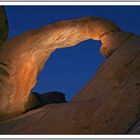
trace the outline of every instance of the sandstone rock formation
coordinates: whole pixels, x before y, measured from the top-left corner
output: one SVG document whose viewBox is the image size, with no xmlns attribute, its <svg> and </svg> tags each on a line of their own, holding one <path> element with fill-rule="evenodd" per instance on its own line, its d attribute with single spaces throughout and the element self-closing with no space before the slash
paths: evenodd
<svg viewBox="0 0 140 140">
<path fill-rule="evenodd" d="M 8 24 L 7 17 L 6 16 L 4 7 L 0 6 L 0 48 L 3 42 L 3 40 L 4 42 L 8 34 Z"/>
<path fill-rule="evenodd" d="M 91 39 L 101 40 L 102 44 L 101 51 L 102 55 L 108 56 L 116 49 L 117 45 L 113 45 L 117 36 L 122 37 L 116 41 L 119 44 L 128 38 L 131 34 L 123 32 L 112 22 L 101 18 L 93 17 L 88 17 L 79 19 L 63 21 L 48 25 L 48 26 L 40 28 L 41 29 L 34 30 L 24 33 L 9 40 L 4 43 L 0 50 L 0 109 L 0 118 L 2 119 L 8 117 L 12 117 L 13 115 L 17 115 L 21 113 L 26 111 L 25 107 L 28 102 L 29 96 L 31 90 L 35 84 L 37 75 L 42 69 L 44 64 L 50 55 L 55 49 L 73 46 L 84 40 Z M 108 47 L 108 40 L 111 43 Z"/>
<path fill-rule="evenodd" d="M 64 21 L 49 25 L 40 29 L 24 33 L 4 43 L 0 52 L 1 72 L 0 81 L 1 79 L 0 90 L 0 104 L 1 102 L 0 110 L 1 114 L 5 117 L 19 114 L 26 111 L 26 106 L 30 97 L 30 90 L 34 85 L 36 80 L 36 76 L 43 67 L 43 65 L 49 56 L 55 49 L 72 46 L 84 40 L 91 39 L 101 40 L 102 44 L 100 51 L 102 55 L 106 56 L 107 58 L 103 65 L 100 66 L 95 76 L 74 98 L 70 103 L 54 104 L 44 106 L 38 109 L 33 110 L 14 118 L 4 122 L 1 122 L 0 127 L 0 133 L 3 134 L 120 134 L 136 132 L 139 133 L 137 124 L 140 116 L 140 37 L 131 33 L 124 32 L 116 26 L 113 22 L 100 18 L 89 17 L 75 20 Z M 22 78 L 22 83 L 20 82 Z"/>
<path fill-rule="evenodd" d="M 61 92 L 55 91 L 50 91 L 52 92 L 41 93 L 41 94 L 37 92 L 32 92 L 29 97 L 28 102 L 26 105 L 26 110 L 29 110 L 34 109 L 40 107 L 44 105 L 56 103 L 67 103 L 67 101 L 65 99 L 65 94 Z"/>
<path fill-rule="evenodd" d="M 63 103 L 67 102 L 65 99 L 65 94 L 61 92 L 56 91 L 52 91 L 52 92 L 43 93 L 41 94 L 37 93 L 33 93 L 38 100 L 39 100 L 42 105 L 54 103 Z"/>
</svg>

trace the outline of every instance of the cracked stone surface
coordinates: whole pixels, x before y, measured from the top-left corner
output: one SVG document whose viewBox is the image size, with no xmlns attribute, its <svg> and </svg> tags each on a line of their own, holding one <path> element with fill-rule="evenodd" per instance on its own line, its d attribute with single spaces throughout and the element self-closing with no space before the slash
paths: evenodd
<svg viewBox="0 0 140 140">
<path fill-rule="evenodd" d="M 0 75 L 1 73 L 0 82 L 0 105 L 1 103 L 0 110 L 1 114 L 4 118 L 12 117 L 26 111 L 25 106 L 28 102 L 28 98 L 30 97 L 30 91 L 35 84 L 37 75 L 50 55 L 55 49 L 73 46 L 84 40 L 90 39 L 99 40 L 103 43 L 100 49 L 101 54 L 107 58 L 97 71 L 95 76 L 85 86 L 73 99 L 70 103 L 54 104 L 44 106 L 38 109 L 33 110 L 3 122 L 0 125 L 0 133 L 3 134 L 75 134 L 118 134 L 131 133 L 130 129 L 136 124 L 140 116 L 140 37 L 132 33 L 124 32 L 112 22 L 105 19 L 94 17 L 88 17 L 79 19 L 63 21 L 49 25 L 40 29 L 35 30 L 24 33 L 5 42 L 0 51 Z"/>
</svg>

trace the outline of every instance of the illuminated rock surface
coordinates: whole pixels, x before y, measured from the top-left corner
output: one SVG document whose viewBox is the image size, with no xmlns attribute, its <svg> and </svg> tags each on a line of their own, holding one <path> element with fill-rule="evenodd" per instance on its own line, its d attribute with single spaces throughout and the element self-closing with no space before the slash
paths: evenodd
<svg viewBox="0 0 140 140">
<path fill-rule="evenodd" d="M 0 97 L 1 95 L 0 102 L 1 103 L 0 110 L 2 115 L 9 117 L 19 114 L 27 110 L 25 107 L 27 105 L 31 89 L 35 85 L 38 72 L 43 68 L 43 64 L 55 49 L 72 46 L 84 40 L 91 39 L 101 40 L 102 44 L 101 49 L 101 54 L 107 57 L 106 61 L 99 68 L 95 76 L 73 99 L 70 103 L 55 104 L 43 106 L 43 107 L 27 112 L 0 124 L 0 133 L 17 134 L 93 134 L 119 134 L 131 132 L 131 128 L 135 125 L 140 116 L 140 37 L 131 33 L 124 32 L 111 22 L 100 18 L 83 18 L 78 20 L 72 20 L 59 22 L 40 29 L 28 32 L 14 38 L 8 41 L 3 45 L 0 54 L 1 70 Z"/>
<path fill-rule="evenodd" d="M 88 18 L 83 18 L 75 20 L 70 20 L 58 22 L 39 29 L 34 30 L 24 33 L 9 40 L 4 43 L 0 50 L 0 109 L 0 119 L 6 119 L 10 117 L 14 116 L 26 111 L 26 109 L 31 89 L 33 88 L 36 83 L 36 79 L 38 74 L 42 69 L 44 64 L 47 60 L 51 53 L 58 48 L 63 48 L 73 46 L 79 43 L 84 40 L 90 39 L 94 39 L 101 40 L 103 44 L 101 48 L 101 53 L 106 56 L 110 55 L 117 46 L 112 45 L 108 46 L 106 39 L 109 40 L 113 37 L 114 39 L 118 33 L 121 38 L 120 40 L 117 40 L 118 44 L 122 42 L 131 35 L 123 32 L 112 22 L 101 18 L 87 17 Z M 116 40 L 111 39 L 112 43 Z"/>
</svg>

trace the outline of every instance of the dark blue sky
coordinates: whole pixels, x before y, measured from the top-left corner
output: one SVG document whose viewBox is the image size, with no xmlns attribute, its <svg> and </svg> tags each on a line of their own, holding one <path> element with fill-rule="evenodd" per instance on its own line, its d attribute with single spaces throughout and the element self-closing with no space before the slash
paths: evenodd
<svg viewBox="0 0 140 140">
<path fill-rule="evenodd" d="M 99 48 L 101 44 L 99 41 L 88 40 L 88 41 L 83 42 L 76 46 L 71 48 L 61 49 L 56 50 L 51 56 L 47 62 L 44 68 L 38 77 L 37 85 L 33 89 L 33 90 L 41 93 L 49 91 L 60 91 L 65 93 L 68 100 L 70 100 L 95 74 L 96 70 L 105 59 L 99 53 Z M 138 34 L 140 34 L 140 7 L 136 7 L 114 6 L 6 6 L 6 10 L 8 17 L 10 30 L 9 31 L 9 38 L 10 38 L 23 32 L 33 29 L 58 21 L 66 19 L 71 19 L 86 16 L 97 16 L 106 18 L 114 21 L 124 30 Z"/>
</svg>

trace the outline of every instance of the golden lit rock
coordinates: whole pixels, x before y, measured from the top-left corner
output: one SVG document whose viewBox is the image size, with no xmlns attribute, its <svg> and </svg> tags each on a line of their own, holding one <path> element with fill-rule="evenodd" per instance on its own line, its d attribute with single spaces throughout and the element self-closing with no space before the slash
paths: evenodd
<svg viewBox="0 0 140 140">
<path fill-rule="evenodd" d="M 52 24 L 42 28 L 24 33 L 5 42 L 1 48 L 0 53 L 0 111 L 1 119 L 6 119 L 25 112 L 27 108 L 30 109 L 33 105 L 38 103 L 30 93 L 36 82 L 36 78 L 38 74 L 42 69 L 44 64 L 53 51 L 58 48 L 71 47 L 85 40 L 91 39 L 100 40 L 102 44 L 100 51 L 103 56 L 107 57 L 106 61 L 101 66 L 98 70 L 95 76 L 73 99 L 70 103 L 47 105 L 36 110 L 30 111 L 15 118 L 2 123 L 0 126 L 0 133 L 3 134 L 7 133 L 10 134 L 82 134 L 122 134 L 130 132 L 130 129 L 140 117 L 140 108 L 139 104 L 140 100 L 140 86 L 139 88 L 140 80 L 140 37 L 133 34 L 121 31 L 113 22 L 105 19 L 94 17 L 88 17 L 79 19 L 63 21 Z"/>
<path fill-rule="evenodd" d="M 112 22 L 101 18 L 96 18 L 88 17 L 86 18 L 77 19 L 73 20 L 61 21 L 36 30 L 29 31 L 13 38 L 5 42 L 1 48 L 0 53 L 0 97 L 1 95 L 0 102 L 0 116 L 12 116 L 12 114 L 19 114 L 26 111 L 25 107 L 29 97 L 31 89 L 32 89 L 36 82 L 36 78 L 39 72 L 43 67 L 44 63 L 45 63 L 52 52 L 58 48 L 70 47 L 75 45 L 85 40 L 90 39 L 94 39 L 101 40 L 104 36 L 113 31 L 115 33 L 121 30 Z M 111 50 L 109 51 L 109 55 L 113 48 L 114 47 L 110 46 Z M 109 47 L 104 45 L 104 39 L 103 42 L 103 47 Z M 100 52 L 104 55 L 104 51 Z M 112 34 L 107 35 L 111 36 Z"/>
</svg>

